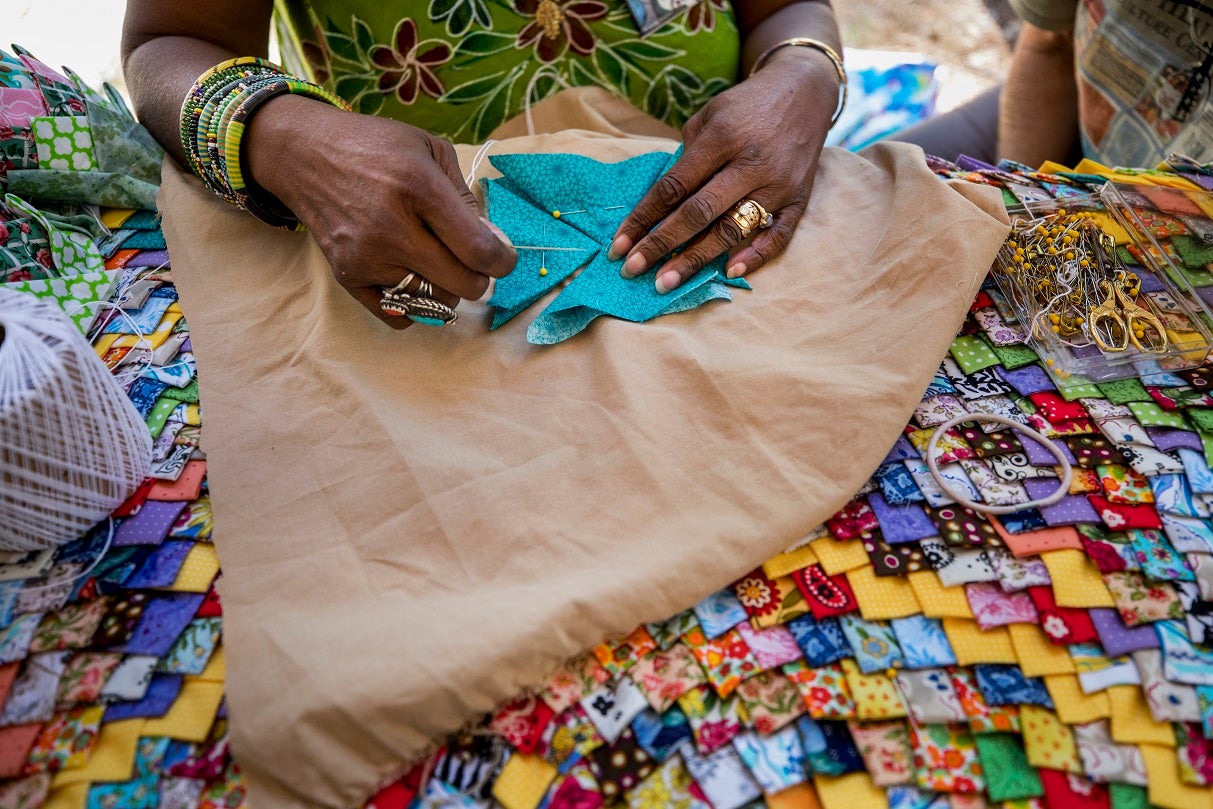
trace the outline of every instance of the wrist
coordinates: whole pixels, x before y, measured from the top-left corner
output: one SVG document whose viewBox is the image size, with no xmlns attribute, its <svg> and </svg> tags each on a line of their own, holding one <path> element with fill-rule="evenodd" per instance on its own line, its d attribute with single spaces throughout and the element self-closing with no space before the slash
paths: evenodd
<svg viewBox="0 0 1213 809">
<path fill-rule="evenodd" d="M 298 95 L 288 94 L 273 99 L 262 106 L 246 125 L 242 155 L 243 168 L 252 182 L 290 206 L 289 189 L 299 185 L 299 170 L 313 164 L 308 152 L 312 144 L 311 134 L 317 125 L 317 116 L 342 112 L 336 108 L 321 101 Z"/>
<path fill-rule="evenodd" d="M 847 77 L 841 58 L 835 50 L 827 44 L 818 40 L 802 37 L 795 37 L 777 43 L 769 48 L 755 61 L 750 73 L 751 78 L 760 72 L 769 75 L 775 75 L 797 87 L 813 89 L 815 98 L 819 95 L 819 90 L 824 87 L 832 88 L 837 94 L 837 101 L 829 120 L 830 128 L 837 122 L 845 106 L 847 98 Z"/>
</svg>

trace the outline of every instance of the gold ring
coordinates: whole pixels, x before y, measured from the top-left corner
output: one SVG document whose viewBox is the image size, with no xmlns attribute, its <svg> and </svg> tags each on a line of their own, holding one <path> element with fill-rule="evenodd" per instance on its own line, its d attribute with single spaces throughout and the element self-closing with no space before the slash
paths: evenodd
<svg viewBox="0 0 1213 809">
<path fill-rule="evenodd" d="M 748 198 L 740 201 L 730 209 L 729 215 L 740 230 L 743 239 L 747 238 L 757 229 L 766 229 L 772 226 L 774 216 L 766 210 L 761 204 L 754 200 Z"/>
<path fill-rule="evenodd" d="M 457 319 L 457 314 L 453 308 L 432 299 L 432 285 L 428 279 L 420 278 L 417 289 L 411 293 L 407 291 L 407 287 L 415 278 L 419 278 L 415 272 L 410 272 L 394 287 L 383 291 L 379 307 L 385 314 L 408 317 L 415 322 L 435 326 L 442 326 L 454 323 Z"/>
</svg>

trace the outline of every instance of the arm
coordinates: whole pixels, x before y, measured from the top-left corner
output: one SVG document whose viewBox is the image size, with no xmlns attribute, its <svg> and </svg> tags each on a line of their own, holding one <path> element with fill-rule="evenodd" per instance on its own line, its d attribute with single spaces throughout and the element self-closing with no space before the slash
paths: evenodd
<svg viewBox="0 0 1213 809">
<path fill-rule="evenodd" d="M 739 245 L 743 233 L 727 214 L 735 203 L 752 198 L 774 216 L 773 226 L 756 234 L 750 244 L 733 254 L 727 270 L 732 278 L 751 272 L 784 250 L 807 207 L 818 159 L 838 100 L 839 78 L 831 61 L 820 49 L 789 46 L 776 50 L 757 73 L 707 103 L 684 127 L 684 155 L 645 197 L 623 223 L 612 246 L 612 255 L 628 255 L 622 271 L 629 276 L 638 276 L 681 245 L 686 247 L 663 266 L 654 283 L 660 293 L 673 289 L 719 255 Z M 840 51 L 838 32 L 828 0 L 740 0 L 734 4 L 743 36 L 742 65 L 744 76 L 760 55 L 772 46 L 793 37 L 810 37 Z"/>
<path fill-rule="evenodd" d="M 1077 89 L 1074 74 L 1073 42 L 1069 32 L 1046 31 L 1024 21 L 1015 46 L 1009 73 L 1001 94 L 998 141 L 998 156 L 1036 166 L 1048 160 L 1066 161 L 1078 139 Z"/>
<path fill-rule="evenodd" d="M 243 164 L 256 185 L 281 199 L 311 231 L 331 265 L 336 280 L 367 309 L 397 329 L 410 325 L 407 318 L 388 317 L 379 308 L 381 288 L 394 286 L 413 270 L 435 284 L 435 298 L 453 307 L 460 298 L 476 299 L 485 293 L 489 277 L 502 277 L 514 267 L 514 250 L 483 220 L 449 143 L 403 123 L 351 113 L 298 95 L 275 97 L 256 111 L 245 134 Z M 182 100 L 198 76 L 211 66 L 235 56 L 265 55 L 273 0 L 210 0 L 204 3 L 181 3 L 174 0 L 129 0 L 122 43 L 125 76 L 141 120 L 175 159 L 184 164 L 184 152 L 178 137 L 178 117 Z"/>
</svg>

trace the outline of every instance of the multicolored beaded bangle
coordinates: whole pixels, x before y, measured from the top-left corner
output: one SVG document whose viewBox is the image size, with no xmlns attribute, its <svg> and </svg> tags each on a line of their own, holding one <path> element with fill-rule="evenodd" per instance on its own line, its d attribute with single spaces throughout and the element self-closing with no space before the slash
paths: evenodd
<svg viewBox="0 0 1213 809">
<path fill-rule="evenodd" d="M 302 95 L 347 110 L 351 109 L 341 98 L 316 84 L 291 76 L 272 63 L 258 57 L 239 57 L 214 66 L 200 76 L 184 99 L 181 110 L 180 132 L 181 140 L 190 168 L 212 192 L 274 227 L 294 230 L 303 229 L 298 220 L 279 200 L 248 183 L 242 168 L 242 143 L 247 122 L 256 109 L 272 98 L 286 94 Z"/>
</svg>

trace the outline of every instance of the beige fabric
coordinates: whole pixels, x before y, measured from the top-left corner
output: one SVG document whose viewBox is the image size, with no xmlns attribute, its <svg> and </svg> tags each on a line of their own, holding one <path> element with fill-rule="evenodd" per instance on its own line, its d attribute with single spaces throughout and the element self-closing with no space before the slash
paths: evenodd
<svg viewBox="0 0 1213 809">
<path fill-rule="evenodd" d="M 232 740 L 258 808 L 355 805 L 440 737 L 541 679 L 563 660 L 607 637 L 682 610 L 796 541 L 845 503 L 880 463 L 932 376 L 1006 231 L 996 190 L 965 185 L 951 188 L 928 172 L 916 147 L 892 144 L 853 154 L 827 149 L 807 214 L 788 254 L 753 277 L 754 291 L 641 326 L 602 318 L 576 338 L 550 348 L 528 345 L 523 332 L 542 303 L 491 335 L 484 306 L 464 303 L 456 327 L 393 332 L 379 324 L 333 283 L 322 255 L 308 236 L 270 230 L 217 200 L 176 167 L 166 167 L 160 207 L 198 359 L 224 607 Z M 497 143 L 493 152 L 570 151 L 613 161 L 675 143 L 567 132 Z M 602 99 L 585 92 L 561 101 L 566 107 Z M 563 109 L 564 121 L 602 117 L 582 114 Z M 466 168 L 476 149 L 459 150 Z"/>
</svg>

